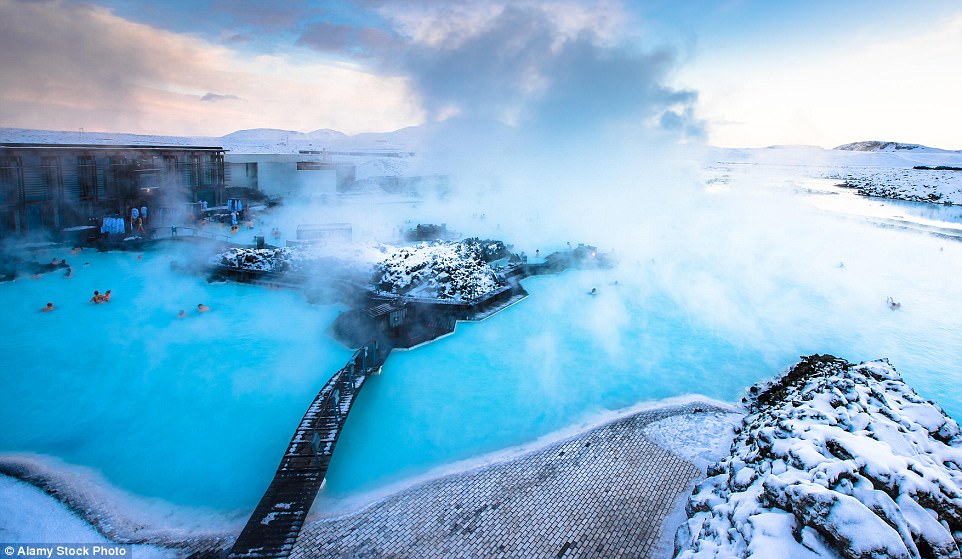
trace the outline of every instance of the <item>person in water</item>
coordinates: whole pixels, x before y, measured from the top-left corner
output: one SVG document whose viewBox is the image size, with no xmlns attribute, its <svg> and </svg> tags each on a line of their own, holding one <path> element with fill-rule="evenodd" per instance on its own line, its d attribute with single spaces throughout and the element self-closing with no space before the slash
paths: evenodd
<svg viewBox="0 0 962 559">
<path fill-rule="evenodd" d="M 44 308 L 40 309 L 42 313 L 43 312 L 49 312 L 55 310 L 54 304 L 52 302 L 48 302 Z"/>
<path fill-rule="evenodd" d="M 72 267 L 68 266 L 66 271 L 64 275 L 65 278 L 69 278 L 68 279 L 73 277 L 73 272 Z"/>
<path fill-rule="evenodd" d="M 110 301 L 111 295 L 111 290 L 106 290 L 105 294 L 102 297 L 102 301 L 106 303 Z"/>
<path fill-rule="evenodd" d="M 98 304 L 103 302 L 103 297 L 100 293 L 99 290 L 95 290 L 93 296 L 90 301 Z"/>
<path fill-rule="evenodd" d="M 197 309 L 198 313 L 202 313 L 206 312 L 210 310 L 210 308 L 203 304 L 198 304 Z"/>
<path fill-rule="evenodd" d="M 187 317 L 187 312 L 186 314 L 185 310 L 181 309 L 179 312 L 179 315 L 178 313 L 177 318 L 183 318 Z"/>
</svg>

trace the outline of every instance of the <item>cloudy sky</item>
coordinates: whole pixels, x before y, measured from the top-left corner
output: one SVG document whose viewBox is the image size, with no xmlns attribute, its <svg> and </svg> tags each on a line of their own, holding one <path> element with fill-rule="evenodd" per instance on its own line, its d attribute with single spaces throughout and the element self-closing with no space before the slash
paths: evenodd
<svg viewBox="0 0 962 559">
<path fill-rule="evenodd" d="M 0 0 L 0 127 L 101 130 L 180 135 L 220 135 L 239 129 L 265 127 L 307 131 L 328 127 L 346 132 L 383 131 L 455 117 L 492 120 L 568 136 L 592 127 L 630 123 L 667 131 L 682 141 L 708 141 L 717 145 L 817 144 L 827 147 L 863 139 L 890 139 L 962 150 L 962 5 L 956 0 L 901 2 L 814 0 L 649 0 L 502 0 L 465 2 L 452 0 L 164 0 Z"/>
</svg>

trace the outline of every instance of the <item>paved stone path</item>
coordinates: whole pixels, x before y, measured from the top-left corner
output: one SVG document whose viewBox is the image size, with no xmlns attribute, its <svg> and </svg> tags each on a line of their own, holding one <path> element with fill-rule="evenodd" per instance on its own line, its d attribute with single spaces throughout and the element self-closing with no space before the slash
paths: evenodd
<svg viewBox="0 0 962 559">
<path fill-rule="evenodd" d="M 292 550 L 291 559 L 324 558 L 536 558 L 555 557 L 648 558 L 661 535 L 662 522 L 678 498 L 703 473 L 693 465 L 661 448 L 644 435 L 643 429 L 652 422 L 677 414 L 724 411 L 703 403 L 640 412 L 509 461 L 431 481 L 397 494 L 356 514 L 306 523 Z"/>
</svg>

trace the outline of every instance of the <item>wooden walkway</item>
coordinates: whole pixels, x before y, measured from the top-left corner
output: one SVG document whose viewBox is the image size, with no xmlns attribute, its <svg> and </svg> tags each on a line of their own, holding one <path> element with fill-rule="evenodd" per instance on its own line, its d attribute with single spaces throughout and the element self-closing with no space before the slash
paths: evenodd
<svg viewBox="0 0 962 559">
<path fill-rule="evenodd" d="M 283 457 L 272 482 L 243 530 L 228 553 L 228 558 L 283 558 L 289 555 L 310 508 L 322 484 L 339 435 L 357 395 L 369 375 L 378 370 L 386 357 L 381 355 L 376 342 L 370 342 L 355 353 L 349 362 L 331 378 L 319 392 L 300 423 Z"/>
</svg>

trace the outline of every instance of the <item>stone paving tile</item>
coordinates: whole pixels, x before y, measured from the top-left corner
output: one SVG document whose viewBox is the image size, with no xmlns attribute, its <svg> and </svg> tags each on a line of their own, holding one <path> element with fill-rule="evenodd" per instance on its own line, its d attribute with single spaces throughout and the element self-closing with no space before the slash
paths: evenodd
<svg viewBox="0 0 962 559">
<path fill-rule="evenodd" d="M 304 527 L 291 554 L 292 559 L 335 558 L 467 558 L 648 558 L 661 535 L 662 521 L 678 498 L 703 473 L 690 463 L 666 451 L 643 435 L 644 428 L 650 423 L 677 414 L 723 411 L 706 404 L 697 403 L 642 412 L 616 421 L 514 459 L 415 486 L 350 516 L 313 521 Z"/>
</svg>

